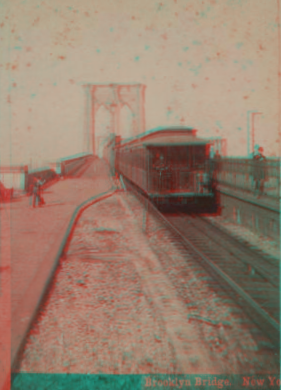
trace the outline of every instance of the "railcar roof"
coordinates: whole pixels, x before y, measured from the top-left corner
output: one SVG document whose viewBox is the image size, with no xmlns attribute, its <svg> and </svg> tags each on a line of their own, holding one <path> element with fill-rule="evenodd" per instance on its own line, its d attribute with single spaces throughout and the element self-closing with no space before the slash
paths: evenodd
<svg viewBox="0 0 281 390">
<path fill-rule="evenodd" d="M 118 145 L 118 147 L 133 146 L 135 147 L 143 145 L 144 146 L 174 146 L 197 145 L 204 145 L 210 142 L 208 140 L 196 137 L 197 130 L 192 128 L 182 127 L 159 127 L 146 132 L 141 134 L 135 137 L 129 138 L 121 141 Z"/>
<path fill-rule="evenodd" d="M 157 138 L 145 141 L 143 143 L 144 146 L 177 146 L 198 145 L 204 145 L 208 143 L 208 141 L 189 134 L 173 134 L 169 135 L 159 135 Z"/>
</svg>

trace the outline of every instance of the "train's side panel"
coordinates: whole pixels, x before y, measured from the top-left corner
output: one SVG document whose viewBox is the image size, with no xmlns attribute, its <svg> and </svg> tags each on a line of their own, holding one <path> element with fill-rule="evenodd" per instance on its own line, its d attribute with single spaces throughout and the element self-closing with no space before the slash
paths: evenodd
<svg viewBox="0 0 281 390">
<path fill-rule="evenodd" d="M 115 144 L 115 140 L 110 140 L 110 142 L 106 145 L 104 146 L 103 153 L 103 159 L 107 162 L 110 167 L 111 174 L 114 175 L 115 175 L 115 161 L 116 155 L 115 157 L 116 152 L 114 148 Z"/>
<path fill-rule="evenodd" d="M 145 157 L 146 149 L 143 147 L 137 149 L 132 151 L 133 155 L 132 172 L 132 179 L 131 179 L 135 184 L 146 192 L 147 191 L 146 180 L 146 168 Z"/>
<path fill-rule="evenodd" d="M 147 183 L 146 160 L 147 150 L 143 147 L 128 149 L 123 148 L 117 149 L 116 170 L 121 174 L 139 187 L 144 191 L 147 192 Z"/>
<path fill-rule="evenodd" d="M 147 148 L 143 148 L 144 164 L 144 168 L 142 174 L 142 188 L 144 188 L 145 192 L 149 193 L 149 185 L 148 187 L 149 179 L 149 167 L 148 163 L 149 159 L 149 154 Z"/>
<path fill-rule="evenodd" d="M 111 150 L 109 152 L 109 159 L 111 170 L 112 175 L 115 175 L 115 151 L 112 147 Z"/>
</svg>

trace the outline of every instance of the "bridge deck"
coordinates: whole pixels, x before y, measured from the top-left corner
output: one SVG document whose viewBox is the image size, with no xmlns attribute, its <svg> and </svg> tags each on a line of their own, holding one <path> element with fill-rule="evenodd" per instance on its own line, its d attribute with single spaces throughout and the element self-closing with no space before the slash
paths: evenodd
<svg viewBox="0 0 281 390">
<path fill-rule="evenodd" d="M 13 361 L 25 336 L 28 331 L 41 298 L 59 259 L 63 241 L 68 229 L 73 215 L 78 206 L 89 199 L 112 189 L 112 184 L 107 165 L 100 160 L 92 160 L 84 172 L 56 183 L 45 191 L 44 196 L 46 204 L 43 208 L 32 209 L 30 199 L 26 197 L 16 199 L 9 205 L 3 203 L 0 207 L 0 216 L 7 212 L 7 207 L 10 207 L 11 215 L 11 289 L 12 334 L 11 345 Z M 277 211 L 279 207 L 278 201 L 268 197 L 254 198 L 251 194 L 221 186 L 220 191 L 225 192 L 249 202 Z"/>
<path fill-rule="evenodd" d="M 11 345 L 13 361 L 23 339 L 30 325 L 33 315 L 56 265 L 62 244 L 73 215 L 77 207 L 90 198 L 110 190 L 112 186 L 107 166 L 100 160 L 92 160 L 84 172 L 78 172 L 72 177 L 61 180 L 43 192 L 46 205 L 41 208 L 32 209 L 30 198 L 25 196 L 14 200 L 10 205 L 1 204 L 0 213 L 5 213 L 9 206 L 11 213 L 11 310 L 12 334 Z"/>
</svg>

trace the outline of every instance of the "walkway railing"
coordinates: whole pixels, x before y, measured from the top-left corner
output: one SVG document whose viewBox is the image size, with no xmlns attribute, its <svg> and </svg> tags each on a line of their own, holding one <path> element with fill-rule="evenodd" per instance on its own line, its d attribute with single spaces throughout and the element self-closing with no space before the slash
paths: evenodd
<svg viewBox="0 0 281 390">
<path fill-rule="evenodd" d="M 243 190 L 250 192 L 254 192 L 255 188 L 255 178 L 259 177 L 264 180 L 264 194 L 273 198 L 280 198 L 280 160 L 276 159 L 268 159 L 264 162 L 256 162 L 251 159 L 229 158 L 223 158 L 216 164 L 215 160 L 210 160 L 208 163 L 210 172 L 217 168 L 217 178 L 219 184 Z"/>
<path fill-rule="evenodd" d="M 0 182 L 2 186 L 2 193 L 4 187 L 9 190 L 13 189 L 17 195 L 26 192 L 30 192 L 35 178 L 45 181 L 47 183 L 61 176 L 69 176 L 73 174 L 83 166 L 92 155 L 93 154 L 81 153 L 81 154 L 60 159 L 54 162 L 45 163 L 47 166 L 30 170 L 27 165 L 23 166 L 0 166 Z"/>
<path fill-rule="evenodd" d="M 17 190 L 23 190 L 25 189 L 26 181 L 26 177 L 28 170 L 28 166 L 26 165 L 24 166 L 0 166 L 0 181 L 7 189 L 11 189 L 13 188 Z"/>
</svg>

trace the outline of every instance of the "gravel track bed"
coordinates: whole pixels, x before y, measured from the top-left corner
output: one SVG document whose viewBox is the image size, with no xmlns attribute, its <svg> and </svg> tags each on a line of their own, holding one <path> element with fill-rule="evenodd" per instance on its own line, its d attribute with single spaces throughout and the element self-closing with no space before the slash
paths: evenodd
<svg viewBox="0 0 281 390">
<path fill-rule="evenodd" d="M 172 241 L 171 235 L 152 216 L 148 217 L 147 234 L 141 234 L 144 212 L 143 207 L 135 197 L 128 193 L 119 193 L 85 210 L 80 218 L 65 256 L 60 259 L 59 265 L 45 300 L 27 339 L 18 371 L 22 372 L 115 374 L 182 373 L 206 372 L 206 366 L 210 367 L 209 373 L 255 374 L 277 372 L 278 368 L 268 342 L 248 320 L 238 306 L 220 291 L 203 269 L 184 253 L 180 245 Z M 258 335 L 258 343 L 253 335 Z"/>
<path fill-rule="evenodd" d="M 124 213 L 116 197 L 111 198 L 91 207 L 84 212 L 77 226 L 66 256 L 61 260 L 49 292 L 28 338 L 21 361 L 19 372 L 51 372 L 130 374 L 155 373 L 173 373 L 177 372 L 174 348 L 166 336 L 165 328 L 161 319 L 156 316 L 151 298 L 144 293 L 142 286 L 142 281 L 135 268 L 132 260 L 134 249 L 124 233 L 122 220 Z"/>
<path fill-rule="evenodd" d="M 171 233 L 165 229 L 155 217 L 149 215 L 145 228 L 149 242 L 157 255 L 163 268 L 163 272 L 167 274 L 178 292 L 178 298 L 184 302 L 189 312 L 189 321 L 195 322 L 201 334 L 201 339 L 208 342 L 208 346 L 211 350 L 210 354 L 216 361 L 217 367 L 224 367 L 224 372 L 230 372 L 239 374 L 246 373 L 263 373 L 274 372 L 278 365 L 272 349 L 272 344 L 248 318 L 238 305 L 213 281 L 202 267 L 186 254 L 184 249 L 180 243 L 175 243 Z M 144 208 L 133 196 L 128 196 L 127 201 L 140 224 L 144 219 Z"/>
<path fill-rule="evenodd" d="M 262 234 L 258 235 L 254 233 L 242 225 L 238 225 L 229 221 L 225 218 L 221 216 L 214 217 L 206 217 L 207 220 L 221 228 L 222 228 L 229 233 L 239 240 L 246 243 L 252 247 L 265 253 L 265 254 L 269 255 L 277 261 L 279 262 L 280 258 L 280 246 L 278 243 L 263 235 Z"/>
</svg>

